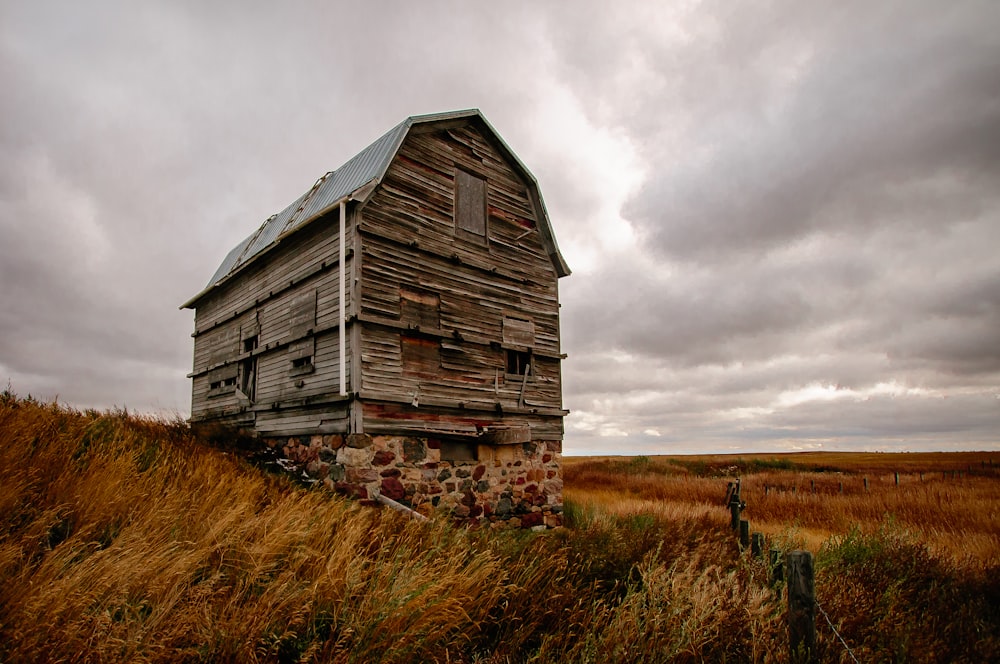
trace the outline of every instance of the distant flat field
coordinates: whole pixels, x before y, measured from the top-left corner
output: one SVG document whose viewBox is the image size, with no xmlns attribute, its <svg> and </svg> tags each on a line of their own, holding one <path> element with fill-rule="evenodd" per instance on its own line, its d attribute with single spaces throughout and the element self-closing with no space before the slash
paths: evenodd
<svg viewBox="0 0 1000 664">
<path fill-rule="evenodd" d="M 869 532 L 890 528 L 923 541 L 934 551 L 956 558 L 986 562 L 1000 559 L 1000 452 L 863 453 L 847 452 L 763 453 L 759 454 L 614 457 L 564 457 L 565 500 L 580 507 L 622 513 L 712 514 L 726 528 L 730 515 L 723 504 L 727 485 L 739 477 L 746 508 L 743 514 L 753 529 L 773 538 L 785 538 L 815 550 L 832 537 L 845 535 L 853 529 Z"/>
<path fill-rule="evenodd" d="M 805 452 L 744 454 L 678 455 L 652 455 L 645 458 L 659 462 L 673 463 L 682 466 L 700 463 L 721 469 L 742 462 L 785 462 L 807 468 L 837 468 L 847 472 L 864 472 L 876 470 L 886 472 L 913 472 L 969 469 L 973 466 L 1000 468 L 1000 451 L 900 453 L 815 451 Z M 568 467 L 578 464 L 599 461 L 609 462 L 626 461 L 644 457 L 624 456 L 563 456 L 563 463 Z"/>
</svg>

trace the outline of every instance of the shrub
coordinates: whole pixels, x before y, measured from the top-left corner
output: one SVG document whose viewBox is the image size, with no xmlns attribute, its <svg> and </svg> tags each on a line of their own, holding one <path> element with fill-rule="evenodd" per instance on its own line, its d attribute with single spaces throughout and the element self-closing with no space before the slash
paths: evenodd
<svg viewBox="0 0 1000 664">
<path fill-rule="evenodd" d="M 855 653 L 862 660 L 920 661 L 925 662 L 986 662 L 999 651 L 1000 603 L 989 587 L 1000 568 L 987 569 L 961 568 L 948 560 L 933 556 L 925 545 L 889 522 L 876 532 L 867 535 L 856 528 L 844 536 L 834 537 L 823 546 L 817 559 L 817 586 L 818 600 Z M 832 658 L 840 649 L 831 636 L 826 641 L 826 654 Z"/>
</svg>

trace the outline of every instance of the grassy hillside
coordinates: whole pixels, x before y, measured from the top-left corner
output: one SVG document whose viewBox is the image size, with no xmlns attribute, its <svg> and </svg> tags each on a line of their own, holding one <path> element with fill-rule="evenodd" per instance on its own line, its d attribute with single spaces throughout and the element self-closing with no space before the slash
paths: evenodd
<svg viewBox="0 0 1000 664">
<path fill-rule="evenodd" d="M 82 412 L 0 394 L 0 661 L 135 661 L 536 662 L 787 661 L 781 590 L 768 587 L 765 565 L 739 553 L 726 526 L 726 510 L 708 503 L 667 501 L 632 510 L 584 500 L 566 506 L 570 527 L 547 533 L 472 531 L 452 527 L 444 518 L 422 525 L 391 512 L 366 508 L 261 472 L 236 457 L 198 442 L 183 423 L 152 420 L 117 412 Z M 833 540 L 821 552 L 818 586 L 826 608 L 864 661 L 986 661 L 1000 653 L 996 565 L 939 556 L 898 532 L 887 528 Z M 596 491 L 599 483 L 637 475 L 604 463 L 607 473 L 577 486 Z M 846 653 L 821 629 L 820 650 L 825 661 L 840 661 Z M 725 483 L 715 481 L 710 492 L 720 502 Z M 623 504 L 633 493 L 627 488 L 617 493 Z M 794 546 L 794 534 L 786 534 L 781 546 Z"/>
</svg>

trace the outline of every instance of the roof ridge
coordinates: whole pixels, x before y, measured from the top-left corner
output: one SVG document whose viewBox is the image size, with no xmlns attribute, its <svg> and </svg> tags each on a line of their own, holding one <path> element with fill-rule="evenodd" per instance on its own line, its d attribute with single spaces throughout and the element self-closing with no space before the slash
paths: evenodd
<svg viewBox="0 0 1000 664">
<path fill-rule="evenodd" d="M 496 141 L 505 157 L 511 160 L 524 177 L 532 201 L 538 212 L 538 227 L 558 275 L 565 276 L 569 274 L 569 269 L 559 251 L 536 179 L 478 108 L 410 116 L 391 128 L 335 169 L 318 178 L 309 189 L 281 211 L 270 216 L 252 233 L 229 252 L 204 289 L 181 307 L 186 308 L 192 306 L 210 291 L 240 271 L 256 257 L 278 244 L 283 238 L 327 212 L 331 207 L 373 181 L 380 182 L 411 128 L 417 124 L 444 122 L 466 118 L 476 118 Z"/>
</svg>

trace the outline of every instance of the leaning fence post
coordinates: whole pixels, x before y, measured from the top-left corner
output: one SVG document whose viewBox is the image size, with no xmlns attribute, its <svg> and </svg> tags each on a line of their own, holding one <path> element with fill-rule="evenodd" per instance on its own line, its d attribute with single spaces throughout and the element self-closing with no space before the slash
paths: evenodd
<svg viewBox="0 0 1000 664">
<path fill-rule="evenodd" d="M 789 634 L 791 662 L 814 662 L 816 641 L 815 618 L 815 590 L 813 570 L 813 556 L 809 551 L 796 550 L 786 554 Z"/>
</svg>

